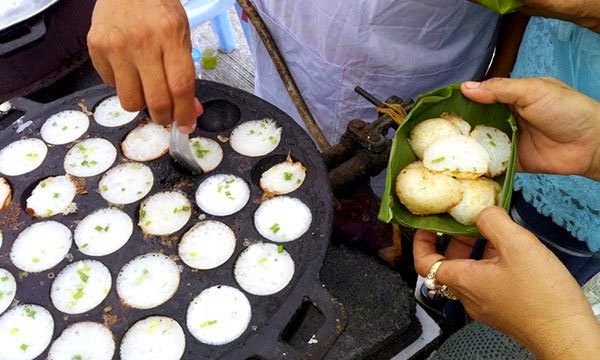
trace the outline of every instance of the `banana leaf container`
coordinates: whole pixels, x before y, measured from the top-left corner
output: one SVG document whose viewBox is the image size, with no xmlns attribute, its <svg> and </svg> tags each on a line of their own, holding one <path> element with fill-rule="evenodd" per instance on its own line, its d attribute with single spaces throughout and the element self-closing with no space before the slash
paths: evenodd
<svg viewBox="0 0 600 360">
<path fill-rule="evenodd" d="M 397 176 L 404 167 L 418 160 L 410 146 L 408 140 L 411 131 L 419 122 L 432 118 L 438 117 L 445 112 L 458 114 L 474 128 L 477 125 L 486 125 L 494 127 L 504 132 L 511 139 L 512 147 L 507 172 L 493 179 L 502 187 L 498 206 L 509 209 L 512 194 L 517 150 L 518 130 L 513 116 L 504 104 L 479 104 L 468 99 L 461 93 L 459 84 L 454 84 L 419 96 L 404 121 L 395 134 L 392 145 L 387 171 L 385 187 L 378 216 L 379 220 L 388 223 L 393 223 L 408 227 L 453 235 L 460 235 L 481 238 L 476 226 L 467 226 L 460 223 L 447 214 L 428 215 L 424 216 L 412 214 L 399 200 L 395 191 L 395 184 Z"/>
</svg>

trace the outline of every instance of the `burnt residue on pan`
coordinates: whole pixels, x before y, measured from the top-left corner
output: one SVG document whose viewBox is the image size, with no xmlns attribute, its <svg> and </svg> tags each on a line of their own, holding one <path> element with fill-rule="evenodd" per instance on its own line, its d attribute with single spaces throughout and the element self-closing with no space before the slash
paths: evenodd
<svg viewBox="0 0 600 360">
<path fill-rule="evenodd" d="M 215 140 L 227 138 L 235 125 L 241 122 L 272 117 L 283 129 L 282 139 L 275 151 L 265 157 L 251 158 L 236 154 L 226 142 L 220 142 L 224 152 L 223 161 L 215 171 L 201 176 L 193 176 L 176 165 L 167 154 L 147 163 L 156 177 L 150 195 L 160 191 L 176 189 L 185 193 L 194 205 L 191 218 L 185 227 L 173 235 L 165 237 L 145 236 L 137 225 L 128 243 L 113 254 L 96 258 L 108 267 L 113 277 L 113 287 L 105 300 L 90 312 L 66 317 L 54 308 L 50 301 L 51 274 L 57 273 L 70 262 L 90 258 L 78 251 L 74 243 L 68 259 L 48 271 L 21 277 L 8 256 L 13 242 L 21 230 L 37 221 L 25 213 L 20 203 L 40 179 L 63 174 L 63 158 L 72 144 L 52 146 L 42 166 L 25 175 L 8 178 L 13 187 L 13 203 L 0 214 L 0 226 L 4 234 L 4 243 L 0 250 L 0 265 L 19 277 L 16 299 L 22 303 L 40 304 L 52 312 L 55 322 L 54 340 L 70 324 L 81 321 L 96 321 L 110 326 L 119 345 L 126 330 L 137 321 L 151 315 L 169 316 L 178 321 L 186 335 L 186 349 L 184 359 L 250 358 L 254 356 L 277 359 L 286 353 L 288 358 L 322 358 L 342 330 L 345 319 L 341 306 L 320 285 L 318 275 L 328 244 L 332 223 L 332 194 L 325 167 L 313 142 L 293 120 L 275 107 L 246 92 L 213 82 L 198 81 L 196 94 L 206 105 L 205 116 L 198 118 L 199 126 L 193 136 L 204 136 Z M 186 327 L 186 312 L 190 301 L 204 289 L 219 284 L 238 287 L 233 276 L 233 266 L 238 256 L 249 244 L 263 239 L 254 228 L 253 217 L 263 195 L 258 182 L 262 169 L 274 162 L 285 159 L 289 153 L 294 159 L 302 162 L 308 170 L 308 176 L 301 188 L 288 195 L 301 199 L 313 212 L 313 222 L 308 232 L 299 240 L 283 244 L 296 263 L 295 274 L 289 285 L 279 293 L 264 297 L 246 294 L 252 306 L 252 319 L 245 333 L 232 343 L 222 346 L 204 345 L 191 336 Z M 115 289 L 116 275 L 129 260 L 148 252 L 160 252 L 175 258 L 182 269 L 180 285 L 175 295 L 161 307 L 145 310 L 131 309 L 120 302 Z M 225 223 L 233 229 L 237 237 L 236 251 L 226 263 L 213 270 L 193 271 L 177 258 L 177 245 L 181 236 L 201 219 L 214 219 Z M 241 177 L 250 185 L 251 199 L 240 212 L 227 217 L 214 217 L 200 213 L 195 203 L 195 189 L 206 177 L 218 173 L 230 173 Z M 39 137 L 39 129 L 47 117 L 62 110 L 79 109 L 82 103 L 91 112 L 101 100 L 114 95 L 114 90 L 102 86 L 85 90 L 48 104 L 28 109 L 23 121 L 34 121 L 24 132 L 16 133 L 16 125 L 10 126 L 0 133 L 0 147 L 25 137 Z M 280 335 L 306 298 L 315 303 L 327 318 L 318 334 L 319 340 L 308 353 L 298 354 Z M 59 221 L 73 230 L 81 219 L 97 209 L 110 206 L 100 195 L 97 189 L 101 174 L 78 182 L 80 190 L 73 201 L 77 204 L 77 212 L 46 219 Z M 119 148 L 124 137 L 146 117 L 143 111 L 135 121 L 118 128 L 101 127 L 91 118 L 89 131 L 81 138 L 100 137 L 110 140 L 119 151 L 115 165 L 127 161 Z M 137 224 L 140 201 L 119 207 Z"/>
</svg>

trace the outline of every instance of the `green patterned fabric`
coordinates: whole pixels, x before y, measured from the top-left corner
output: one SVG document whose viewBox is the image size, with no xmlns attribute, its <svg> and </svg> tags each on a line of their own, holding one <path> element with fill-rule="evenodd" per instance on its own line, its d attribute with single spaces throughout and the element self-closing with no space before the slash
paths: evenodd
<svg viewBox="0 0 600 360">
<path fill-rule="evenodd" d="M 522 5 L 522 1 L 518 0 L 480 0 L 476 1 L 483 6 L 501 14 L 504 14 L 511 11 L 516 9 Z"/>
</svg>

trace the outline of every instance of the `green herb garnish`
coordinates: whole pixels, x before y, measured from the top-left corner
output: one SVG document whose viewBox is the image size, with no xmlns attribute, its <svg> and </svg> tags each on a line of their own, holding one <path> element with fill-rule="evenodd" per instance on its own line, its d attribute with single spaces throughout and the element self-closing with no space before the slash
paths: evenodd
<svg viewBox="0 0 600 360">
<path fill-rule="evenodd" d="M 446 158 L 442 156 L 442 157 L 437 158 L 432 160 L 432 163 L 438 163 L 444 160 Z"/>
<path fill-rule="evenodd" d="M 272 225 L 269 229 L 270 230 L 275 234 L 280 230 L 280 227 L 278 223 L 276 223 Z"/>
<path fill-rule="evenodd" d="M 61 130 L 65 131 L 66 130 L 68 129 L 68 126 L 63 126 Z"/>
<path fill-rule="evenodd" d="M 144 209 L 140 209 L 140 219 L 141 219 L 145 218 L 146 214 L 146 211 Z"/>
<path fill-rule="evenodd" d="M 26 351 L 28 347 L 28 345 L 26 344 L 22 344 L 21 343 L 20 348 L 22 351 Z"/>
<path fill-rule="evenodd" d="M 60 197 L 60 193 L 53 193 L 53 198 L 59 198 Z"/>
<path fill-rule="evenodd" d="M 40 259 L 35 257 L 30 260 L 34 263 L 39 263 L 40 261 Z"/>
<path fill-rule="evenodd" d="M 496 144 L 492 141 L 490 139 L 489 143 L 491 146 L 496 147 Z"/>
<path fill-rule="evenodd" d="M 82 282 L 86 282 L 86 284 L 89 278 L 89 274 L 88 276 L 84 271 L 80 270 L 77 271 L 77 272 Z"/>
<path fill-rule="evenodd" d="M 277 249 L 278 254 L 279 253 L 283 253 L 284 249 L 283 245 L 279 245 Z"/>
<path fill-rule="evenodd" d="M 102 185 L 100 189 L 103 191 L 107 191 L 108 190 L 108 186 L 106 185 Z"/>
<path fill-rule="evenodd" d="M 195 153 L 198 158 L 203 159 L 210 151 L 210 150 L 202 148 L 202 147 L 199 141 L 195 141 L 192 146 L 194 147 Z"/>
<path fill-rule="evenodd" d="M 80 355 L 74 355 L 76 356 L 72 356 L 71 360 L 83 360 L 83 357 Z"/>
<path fill-rule="evenodd" d="M 7 282 L 9 279 L 9 277 L 7 276 L 3 276 L 5 277 L 0 278 L 0 281 L 3 282 Z"/>
<path fill-rule="evenodd" d="M 78 287 L 77 290 L 72 296 L 74 299 L 78 299 L 82 297 L 83 295 L 83 287 Z"/>
<path fill-rule="evenodd" d="M 24 310 L 27 316 L 32 318 L 35 319 L 36 311 L 33 309 L 29 307 L 25 307 L 25 309 Z"/>
<path fill-rule="evenodd" d="M 40 184 L 41 188 L 45 188 L 46 186 L 46 184 L 43 180 Z"/>
<path fill-rule="evenodd" d="M 214 325 L 217 323 L 217 320 L 210 320 L 208 321 L 203 322 L 200 324 L 200 328 L 201 326 L 202 328 Z"/>
</svg>

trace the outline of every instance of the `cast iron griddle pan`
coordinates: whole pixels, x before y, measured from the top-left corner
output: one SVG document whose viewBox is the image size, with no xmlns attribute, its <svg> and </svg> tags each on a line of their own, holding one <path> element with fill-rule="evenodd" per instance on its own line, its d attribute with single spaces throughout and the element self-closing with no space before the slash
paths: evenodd
<svg viewBox="0 0 600 360">
<path fill-rule="evenodd" d="M 183 359 L 322 358 L 345 327 L 346 316 L 342 306 L 319 284 L 318 275 L 328 245 L 332 224 L 332 194 L 322 159 L 309 137 L 291 118 L 270 104 L 246 92 L 214 82 L 197 81 L 196 94 L 205 104 L 206 112 L 199 120 L 199 128 L 193 136 L 199 135 L 217 140 L 218 134 L 225 138 L 239 122 L 272 117 L 283 128 L 282 139 L 275 151 L 265 157 L 251 158 L 240 155 L 233 151 L 228 143 L 220 142 L 224 152 L 223 162 L 213 172 L 200 176 L 193 176 L 177 166 L 168 155 L 147 163 L 154 172 L 155 182 L 149 195 L 164 190 L 178 189 L 185 192 L 194 205 L 191 219 L 184 228 L 171 236 L 145 236 L 136 224 L 132 236 L 124 247 L 112 254 L 95 258 L 108 267 L 113 277 L 113 286 L 107 298 L 97 307 L 85 314 L 67 315 L 54 308 L 49 297 L 53 276 L 71 262 L 88 258 L 73 245 L 68 256 L 59 265 L 43 273 L 24 274 L 11 263 L 9 255 L 12 244 L 20 231 L 36 221 L 24 212 L 25 200 L 39 181 L 47 177 L 64 174 L 63 157 L 73 144 L 50 146 L 45 162 L 34 171 L 21 176 L 7 177 L 13 189 L 13 199 L 10 207 L 0 214 L 0 228 L 4 233 L 4 243 L 0 250 L 0 266 L 10 271 L 17 280 L 17 302 L 42 305 L 52 313 L 55 322 L 54 341 L 68 325 L 82 321 L 104 322 L 112 328 L 117 345 L 116 360 L 121 339 L 128 328 L 137 321 L 150 315 L 162 315 L 175 318 L 184 330 L 187 342 Z M 248 245 L 259 240 L 267 242 L 255 229 L 252 218 L 260 202 L 262 193 L 258 183 L 261 173 L 273 165 L 284 160 L 288 153 L 307 167 L 307 177 L 303 185 L 289 196 L 298 198 L 310 207 L 314 218 L 309 231 L 300 239 L 283 244 L 295 262 L 295 273 L 288 287 L 273 295 L 263 297 L 246 294 L 252 306 L 251 321 L 245 333 L 234 342 L 221 346 L 211 346 L 200 343 L 187 331 L 186 312 L 190 301 L 203 290 L 213 285 L 228 285 L 239 288 L 233 276 L 233 267 L 238 256 Z M 230 173 L 242 177 L 250 185 L 251 199 L 239 213 L 224 217 L 205 217 L 223 222 L 233 229 L 237 237 L 235 253 L 226 263 L 215 269 L 199 271 L 190 268 L 177 258 L 177 244 L 182 235 L 198 221 L 200 211 L 195 204 L 194 195 L 197 186 L 208 176 L 220 173 Z M 172 256 L 183 269 L 179 288 L 174 296 L 162 306 L 146 310 L 133 309 L 121 304 L 115 289 L 116 275 L 129 260 L 148 252 L 159 252 Z M 38 104 L 25 99 L 15 99 L 12 106 L 25 112 L 25 116 L 0 133 L 0 148 L 20 138 L 39 137 L 39 128 L 49 116 L 62 110 L 79 109 L 82 103 L 92 112 L 99 102 L 114 94 L 114 90 L 104 86 L 86 89 L 48 104 Z M 281 338 L 282 332 L 308 300 L 315 305 L 324 319 L 314 336 L 317 341 L 299 350 Z M 82 218 L 95 210 L 109 205 L 97 192 L 98 182 L 102 175 L 86 178 L 86 193 L 77 195 L 75 201 L 79 209 L 76 213 L 51 217 L 73 230 Z M 126 135 L 146 116 L 142 113 L 132 122 L 120 128 L 105 128 L 90 119 L 90 128 L 82 138 L 101 137 L 109 140 L 119 149 L 116 164 L 126 161 L 119 147 Z M 137 225 L 140 202 L 121 207 Z M 31 121 L 30 125 L 20 132 L 16 130 Z M 38 358 L 46 358 L 47 350 Z"/>
</svg>

